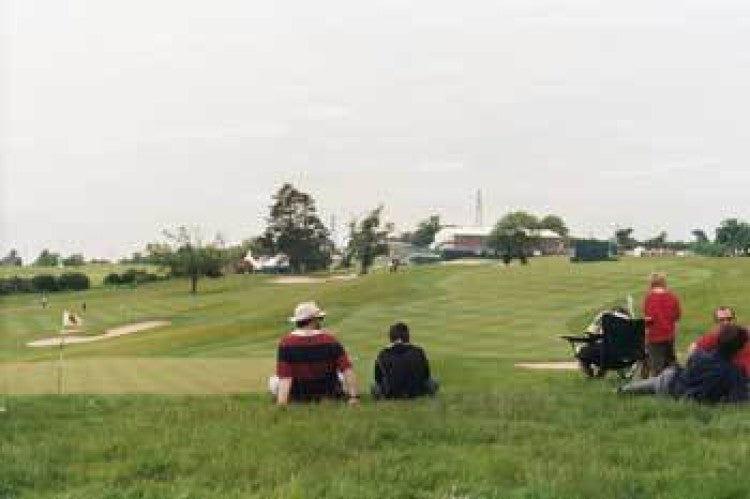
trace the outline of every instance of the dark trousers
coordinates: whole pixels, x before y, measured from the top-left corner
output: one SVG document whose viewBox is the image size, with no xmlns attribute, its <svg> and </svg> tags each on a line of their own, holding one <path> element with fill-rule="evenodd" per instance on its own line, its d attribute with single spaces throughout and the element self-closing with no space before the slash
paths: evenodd
<svg viewBox="0 0 750 499">
<path fill-rule="evenodd" d="M 649 343 L 646 344 L 646 348 L 647 364 L 650 377 L 657 376 L 666 368 L 675 364 L 676 360 L 674 345 L 674 340 L 670 340 L 665 342 Z"/>
</svg>

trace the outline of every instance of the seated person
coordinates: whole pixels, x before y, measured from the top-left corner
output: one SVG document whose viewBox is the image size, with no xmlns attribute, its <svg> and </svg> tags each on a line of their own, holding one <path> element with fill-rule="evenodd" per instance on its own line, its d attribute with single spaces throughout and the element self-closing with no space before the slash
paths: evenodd
<svg viewBox="0 0 750 499">
<path fill-rule="evenodd" d="M 296 326 L 295 330 L 285 335 L 278 343 L 276 375 L 269 380 L 269 389 L 279 405 L 285 405 L 291 401 L 318 401 L 322 399 L 348 399 L 349 403 L 356 403 L 359 398 L 357 393 L 356 380 L 348 357 L 341 343 L 329 332 L 320 328 L 325 314 L 314 302 L 305 302 L 298 305 L 290 319 Z"/>
<path fill-rule="evenodd" d="M 438 389 L 438 384 L 430 376 L 429 364 L 423 349 L 410 343 L 409 327 L 405 324 L 400 322 L 390 326 L 389 335 L 391 344 L 380 352 L 376 360 L 374 371 L 375 382 L 372 387 L 371 391 L 374 398 L 412 398 L 424 395 L 434 395 Z"/>
<path fill-rule="evenodd" d="M 598 365 L 601 359 L 603 344 L 603 333 L 601 327 L 601 320 L 604 315 L 608 314 L 627 319 L 631 318 L 628 312 L 623 307 L 616 307 L 611 310 L 600 312 L 586 329 L 586 332 L 592 341 L 583 345 L 576 353 L 575 356 L 579 361 L 579 367 L 586 375 L 592 377 L 596 374 L 603 374 L 603 371 L 599 370 Z"/>
<path fill-rule="evenodd" d="M 748 400 L 747 377 L 732 361 L 747 342 L 749 332 L 744 328 L 731 324 L 721 325 L 719 330 L 716 349 L 711 352 L 696 350 L 688 359 L 687 366 L 683 369 L 678 366 L 670 366 L 657 376 L 643 380 L 634 381 L 619 388 L 618 392 L 628 394 L 646 394 L 669 395 L 676 397 L 682 397 L 705 403 L 732 402 L 744 402 Z"/>
<path fill-rule="evenodd" d="M 696 350 L 700 350 L 706 352 L 710 352 L 716 349 L 718 337 L 718 332 L 721 325 L 726 324 L 734 324 L 736 319 L 735 313 L 732 308 L 725 306 L 721 306 L 714 310 L 714 320 L 717 326 L 709 332 L 701 336 L 694 342 L 690 345 L 688 353 L 691 354 Z M 750 341 L 733 357 L 733 362 L 743 371 L 746 376 L 750 376 Z"/>
</svg>

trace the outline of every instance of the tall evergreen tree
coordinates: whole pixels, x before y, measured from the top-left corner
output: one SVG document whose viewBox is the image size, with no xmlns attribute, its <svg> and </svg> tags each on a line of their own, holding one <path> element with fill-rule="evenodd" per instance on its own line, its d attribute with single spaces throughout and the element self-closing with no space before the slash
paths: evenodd
<svg viewBox="0 0 750 499">
<path fill-rule="evenodd" d="M 330 265 L 333 246 L 329 231 L 321 221 L 317 214 L 314 200 L 309 194 L 299 191 L 289 183 L 285 183 L 273 197 L 274 203 L 271 207 L 266 232 L 255 241 L 261 244 L 264 250 L 269 253 L 282 252 L 288 256 L 291 268 L 295 272 L 304 272 L 325 269 Z"/>
</svg>

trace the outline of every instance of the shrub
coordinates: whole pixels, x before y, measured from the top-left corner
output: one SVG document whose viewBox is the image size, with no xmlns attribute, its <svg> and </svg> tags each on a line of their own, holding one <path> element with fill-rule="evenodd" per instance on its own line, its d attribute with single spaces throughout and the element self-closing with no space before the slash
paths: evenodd
<svg viewBox="0 0 750 499">
<path fill-rule="evenodd" d="M 64 273 L 59 276 L 57 281 L 59 289 L 68 290 L 85 290 L 90 288 L 90 280 L 86 274 L 79 272 L 72 272 L 70 273 Z"/>
<path fill-rule="evenodd" d="M 159 280 L 159 276 L 157 274 L 144 272 L 143 278 L 143 282 L 154 282 Z"/>
<path fill-rule="evenodd" d="M 128 269 L 127 271 L 120 275 L 119 280 L 120 278 L 120 284 L 134 284 L 136 281 L 136 277 L 137 271 L 133 269 Z"/>
<path fill-rule="evenodd" d="M 82 266 L 86 263 L 82 254 L 74 254 L 62 259 L 62 264 L 67 267 L 74 266 Z"/>
<path fill-rule="evenodd" d="M 59 288 L 57 279 L 53 275 L 47 274 L 38 274 L 31 279 L 32 287 L 34 291 L 41 292 L 50 292 L 57 291 Z"/>
<path fill-rule="evenodd" d="M 223 276 L 223 274 L 221 270 L 217 268 L 210 268 L 205 271 L 205 275 L 210 278 L 218 278 Z"/>
<path fill-rule="evenodd" d="M 0 278 L 0 295 L 16 293 L 25 293 L 32 292 L 33 290 L 31 279 L 15 276 L 11 278 Z"/>
<path fill-rule="evenodd" d="M 156 274 L 147 272 L 142 270 L 128 269 L 122 274 L 112 273 L 107 275 L 104 280 L 104 285 L 139 284 L 157 281 L 161 278 Z"/>
<path fill-rule="evenodd" d="M 104 285 L 117 285 L 121 284 L 120 275 L 116 273 L 111 273 L 107 275 L 106 275 L 103 281 Z"/>
</svg>

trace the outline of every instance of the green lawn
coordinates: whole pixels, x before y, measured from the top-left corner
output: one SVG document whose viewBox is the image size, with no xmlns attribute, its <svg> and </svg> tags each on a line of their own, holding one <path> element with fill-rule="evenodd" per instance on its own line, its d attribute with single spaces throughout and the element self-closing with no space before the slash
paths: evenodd
<svg viewBox="0 0 750 499">
<path fill-rule="evenodd" d="M 746 435 L 750 425 L 750 408 L 704 408 L 669 400 L 623 399 L 613 394 L 616 379 L 584 380 L 578 373 L 523 371 L 512 366 L 519 361 L 570 360 L 569 346 L 555 336 L 580 329 L 602 307 L 622 302 L 629 293 L 640 303 L 649 271 L 663 270 L 682 299 L 685 314 L 678 337 L 681 350 L 710 325 L 710 310 L 721 303 L 735 306 L 741 319 L 750 317 L 750 259 L 628 259 L 617 262 L 572 265 L 562 258 L 537 258 L 528 266 L 435 266 L 411 268 L 400 274 L 377 273 L 360 279 L 313 284 L 279 285 L 268 276 L 236 276 L 200 282 L 198 296 L 190 296 L 186 280 L 161 282 L 130 289 L 104 289 L 52 295 L 47 310 L 31 295 L 7 297 L 0 304 L 0 388 L 5 394 L 6 413 L 0 413 L 0 497 L 558 497 L 747 497 L 750 481 L 743 469 L 750 465 Z M 285 320 L 298 300 L 316 299 L 329 313 L 326 325 L 339 336 L 352 357 L 363 388 L 371 381 L 372 363 L 390 323 L 402 319 L 410 324 L 414 341 L 425 347 L 444 389 L 438 398 L 410 403 L 364 403 L 356 408 L 327 404 L 277 409 L 263 392 L 266 376 L 272 371 L 276 340 L 289 327 Z M 26 342 L 56 333 L 62 308 L 78 310 L 86 300 L 86 334 L 98 334 L 111 327 L 142 320 L 165 319 L 172 325 L 124 337 L 65 348 L 65 396 L 52 395 L 57 389 L 57 349 L 30 349 Z"/>
</svg>

